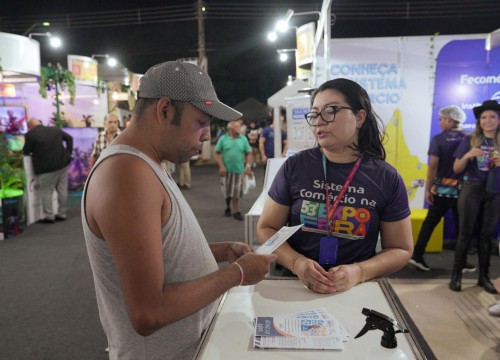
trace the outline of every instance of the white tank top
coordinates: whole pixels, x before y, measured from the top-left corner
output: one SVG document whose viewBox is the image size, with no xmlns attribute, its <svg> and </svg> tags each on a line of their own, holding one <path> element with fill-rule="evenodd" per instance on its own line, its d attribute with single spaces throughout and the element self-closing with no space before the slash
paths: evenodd
<svg viewBox="0 0 500 360">
<path fill-rule="evenodd" d="M 116 359 L 139 360 L 192 359 L 200 343 L 203 334 L 207 329 L 215 313 L 219 300 L 214 302 L 188 317 L 169 325 L 146 337 L 141 336 L 133 329 L 127 314 L 123 293 L 112 256 L 106 242 L 94 234 L 89 228 L 85 214 L 85 204 L 86 186 L 82 197 L 82 221 L 84 234 L 94 279 L 100 318 L 109 343 L 109 356 L 112 360 Z M 168 176 L 161 166 L 140 151 L 127 145 L 113 145 L 103 151 L 88 178 L 87 183 L 97 166 L 111 156 L 119 154 L 128 154 L 136 156 L 148 163 L 170 196 L 172 207 L 170 218 L 162 228 L 162 240 L 165 284 L 194 280 L 219 270 L 217 264 L 193 212 L 172 178 Z M 113 184 L 112 178 L 108 183 Z"/>
</svg>

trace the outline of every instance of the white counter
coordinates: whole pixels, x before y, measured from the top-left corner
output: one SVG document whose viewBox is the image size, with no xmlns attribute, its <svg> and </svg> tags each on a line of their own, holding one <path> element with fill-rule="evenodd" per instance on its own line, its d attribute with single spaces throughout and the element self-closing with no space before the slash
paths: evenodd
<svg viewBox="0 0 500 360">
<path fill-rule="evenodd" d="M 366 318 L 361 312 L 363 308 L 373 309 L 401 322 L 401 315 L 391 305 L 392 301 L 387 298 L 379 282 L 368 282 L 357 286 L 346 292 L 330 295 L 322 295 L 311 292 L 295 279 L 265 280 L 254 286 L 246 286 L 233 288 L 225 295 L 197 356 L 196 360 L 236 359 L 240 360 L 285 359 L 348 359 L 353 360 L 372 359 L 373 351 L 381 348 L 380 343 L 383 332 L 376 330 L 370 331 L 358 339 L 353 339 L 365 324 Z M 325 308 L 350 331 L 351 337 L 345 344 L 345 350 L 275 350 L 256 349 L 252 348 L 254 327 L 253 320 L 256 316 L 272 316 L 309 310 L 321 307 Z M 405 352 L 409 359 L 424 359 L 410 334 L 397 334 L 398 348 Z"/>
</svg>

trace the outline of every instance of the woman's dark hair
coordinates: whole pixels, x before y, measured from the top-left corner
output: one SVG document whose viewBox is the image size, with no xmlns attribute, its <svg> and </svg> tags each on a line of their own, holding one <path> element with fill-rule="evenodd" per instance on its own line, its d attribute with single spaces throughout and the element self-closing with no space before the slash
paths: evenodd
<svg viewBox="0 0 500 360">
<path fill-rule="evenodd" d="M 353 108 L 355 113 L 362 109 L 366 111 L 366 118 L 363 124 L 359 130 L 358 139 L 358 143 L 351 146 L 361 154 L 377 157 L 385 160 L 386 154 L 383 144 L 385 137 L 383 130 L 383 122 L 373 110 L 370 99 L 366 91 L 360 85 L 353 81 L 343 78 L 337 78 L 326 82 L 319 86 L 311 95 L 311 107 L 317 94 L 326 90 L 332 90 L 337 91 L 344 96 L 349 106 Z"/>
</svg>

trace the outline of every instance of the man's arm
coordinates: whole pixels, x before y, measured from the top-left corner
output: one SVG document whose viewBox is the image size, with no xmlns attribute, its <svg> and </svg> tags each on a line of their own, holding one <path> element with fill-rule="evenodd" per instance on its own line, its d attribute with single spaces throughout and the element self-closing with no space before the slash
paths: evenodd
<svg viewBox="0 0 500 360">
<path fill-rule="evenodd" d="M 90 164 L 91 168 L 94 166 L 100 154 L 101 149 L 100 148 L 100 138 L 99 133 L 93 144 L 91 155 Z"/>
<path fill-rule="evenodd" d="M 245 174 L 247 175 L 251 175 L 252 171 L 251 169 L 252 159 L 252 155 L 251 151 L 245 154 Z"/>
<path fill-rule="evenodd" d="M 146 336 L 169 324 L 184 318 L 198 311 L 212 302 L 230 288 L 239 284 L 241 279 L 240 268 L 235 264 L 201 278 L 181 283 L 165 284 L 161 228 L 169 219 L 171 212 L 171 205 L 169 196 L 149 166 L 142 160 L 130 155 L 117 155 L 103 162 L 89 180 L 86 202 L 86 216 L 92 231 L 103 239 L 110 249 L 120 280 L 126 302 L 128 315 L 133 327 L 139 334 Z M 247 253 L 238 259 L 238 264 L 242 267 L 244 274 L 243 284 L 253 284 L 263 279 L 275 257 Z M 114 186 L 107 186 L 111 180 Z M 106 186 L 106 192 L 101 190 Z"/>
<path fill-rule="evenodd" d="M 267 161 L 267 158 L 265 153 L 265 149 L 264 145 L 266 140 L 266 138 L 262 136 L 259 139 L 259 149 L 261 157 L 261 161 L 264 165 Z"/>
<path fill-rule="evenodd" d="M 288 141 L 286 140 L 283 141 L 284 147 L 282 151 L 282 156 L 285 157 L 286 157 L 286 155 L 288 148 Z"/>
<path fill-rule="evenodd" d="M 214 154 L 214 158 L 216 161 L 219 167 L 219 175 L 222 176 L 220 177 L 225 176 L 226 171 L 225 167 L 223 163 L 222 156 L 219 152 L 215 151 Z"/>
<path fill-rule="evenodd" d="M 33 143 L 32 141 L 31 136 L 28 132 L 25 137 L 25 143 L 23 147 L 23 154 L 27 156 L 31 154 L 33 150 Z"/>
<path fill-rule="evenodd" d="M 63 134 L 63 141 L 65 142 L 67 151 L 71 154 L 72 154 L 73 150 L 73 140 L 72 136 L 61 130 Z"/>
<path fill-rule="evenodd" d="M 252 149 L 247 138 L 243 137 L 244 141 L 245 163 L 245 174 L 250 176 L 252 173 L 251 165 L 253 161 Z"/>
<path fill-rule="evenodd" d="M 439 157 L 432 155 L 431 155 L 429 159 L 429 163 L 428 167 L 427 178 L 425 188 L 425 197 L 427 202 L 432 205 L 433 203 L 433 193 L 432 195 L 431 190 L 435 177 L 436 179 L 439 162 Z"/>
</svg>

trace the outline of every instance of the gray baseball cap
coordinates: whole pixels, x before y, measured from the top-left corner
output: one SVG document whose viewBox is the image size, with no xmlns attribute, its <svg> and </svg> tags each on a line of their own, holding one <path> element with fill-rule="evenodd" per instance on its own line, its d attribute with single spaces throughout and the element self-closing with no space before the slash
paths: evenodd
<svg viewBox="0 0 500 360">
<path fill-rule="evenodd" d="M 177 61 L 169 61 L 152 66 L 140 80 L 140 84 L 138 92 L 138 98 L 158 98 L 167 97 L 173 100 L 182 101 L 186 101 L 208 114 L 218 119 L 229 121 L 240 119 L 242 114 L 219 101 L 211 80 L 208 74 L 198 66 L 187 62 Z"/>
</svg>

